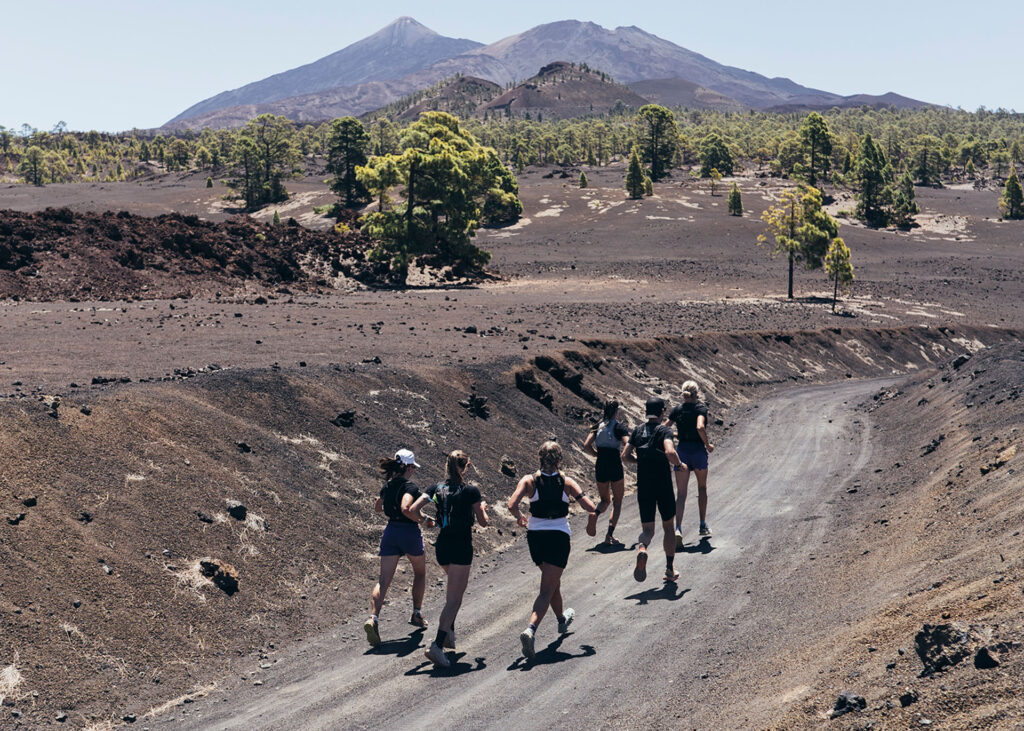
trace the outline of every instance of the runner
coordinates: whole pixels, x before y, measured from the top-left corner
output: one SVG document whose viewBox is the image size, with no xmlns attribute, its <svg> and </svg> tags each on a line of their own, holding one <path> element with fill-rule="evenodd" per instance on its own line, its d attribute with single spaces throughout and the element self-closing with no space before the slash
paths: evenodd
<svg viewBox="0 0 1024 731">
<path fill-rule="evenodd" d="M 559 468 L 562 458 L 561 448 L 555 441 L 547 441 L 541 445 L 539 452 L 540 470 L 521 479 L 508 502 L 508 508 L 520 526 L 528 528 L 527 537 L 531 558 L 541 570 L 540 591 L 534 603 L 528 626 L 520 635 L 524 657 L 532 660 L 535 656 L 535 632 L 550 606 L 557 618 L 559 634 L 565 634 L 576 612 L 571 608 L 564 609 L 559 583 L 569 557 L 571 533 L 567 517 L 570 499 L 576 499 L 592 515 L 596 508 L 574 480 L 561 474 Z M 519 503 L 526 496 L 530 503 L 530 516 L 528 520 L 520 511 Z"/>
<path fill-rule="evenodd" d="M 677 581 L 680 575 L 673 567 L 676 544 L 673 535 L 673 519 L 675 511 L 675 498 L 669 464 L 676 466 L 680 463 L 674 447 L 671 429 L 661 423 L 665 408 L 665 402 L 659 398 L 649 398 L 646 403 L 647 422 L 636 427 L 631 434 L 629 442 L 623 451 L 623 460 L 637 465 L 637 498 L 642 526 L 634 574 L 635 580 L 643 582 L 646 578 L 647 549 L 655 534 L 655 513 L 660 514 L 664 532 L 663 544 L 666 556 L 665 581 Z"/>
<path fill-rule="evenodd" d="M 446 466 L 446 479 L 420 496 L 412 506 L 412 511 L 418 515 L 428 500 L 436 505 L 440 529 L 435 546 L 437 562 L 447 575 L 447 589 L 446 602 L 440 616 L 436 638 L 425 653 L 427 658 L 439 667 L 450 667 L 451 663 L 443 650 L 455 648 L 454 623 L 467 587 L 473 557 L 472 530 L 474 519 L 484 528 L 488 525 L 487 507 L 478 488 L 465 484 L 465 475 L 470 464 L 469 456 L 458 449 L 448 455 Z"/>
<path fill-rule="evenodd" d="M 675 468 L 677 495 L 675 522 L 675 537 L 677 550 L 683 546 L 682 526 L 690 472 L 696 476 L 698 490 L 699 538 L 706 539 L 712 535 L 706 520 L 707 500 L 708 454 L 714 451 L 714 446 L 709 441 L 706 430 L 708 415 L 706 404 L 699 402 L 699 386 L 694 380 L 688 380 L 682 386 L 684 401 L 673 409 L 668 420 L 676 425 L 678 442 L 677 453 L 682 464 Z"/>
<path fill-rule="evenodd" d="M 400 449 L 392 459 L 381 460 L 379 467 L 381 474 L 385 481 L 374 506 L 375 512 L 387 514 L 389 520 L 381 539 L 379 551 L 380 559 L 380 569 L 379 580 L 371 594 L 371 615 L 363 626 L 370 645 L 377 648 L 381 643 L 379 628 L 379 615 L 399 561 L 403 555 L 407 556 L 412 566 L 414 575 L 412 592 L 413 610 L 410 623 L 423 629 L 428 625 L 420 612 L 425 590 L 425 561 L 422 535 L 418 524 L 424 522 L 423 516 L 413 513 L 410 508 L 422 492 L 409 478 L 418 466 L 413 452 L 407 449 Z M 434 524 L 430 518 L 426 518 L 428 526 Z"/>
<path fill-rule="evenodd" d="M 602 420 L 591 429 L 584 443 L 584 449 L 597 457 L 595 465 L 595 478 L 600 498 L 596 511 L 590 515 L 586 529 L 587 535 L 596 536 L 598 515 L 612 505 L 612 511 L 604 543 L 609 545 L 622 544 L 614 538 L 613 533 L 619 519 L 624 492 L 624 473 L 620 453 L 625 441 L 629 435 L 629 430 L 617 420 L 619 405 L 617 401 L 612 400 L 605 403 Z"/>
</svg>

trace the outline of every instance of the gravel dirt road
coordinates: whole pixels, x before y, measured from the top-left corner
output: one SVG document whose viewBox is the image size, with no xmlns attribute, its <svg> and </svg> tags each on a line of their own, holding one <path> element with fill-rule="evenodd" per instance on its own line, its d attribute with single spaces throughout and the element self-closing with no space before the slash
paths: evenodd
<svg viewBox="0 0 1024 731">
<path fill-rule="evenodd" d="M 258 685 L 236 681 L 181 709 L 185 715 L 152 720 L 162 726 L 228 729 L 498 727 L 513 721 L 517 727 L 716 727 L 765 726 L 788 697 L 799 695 L 819 671 L 816 662 L 778 667 L 767 660 L 824 638 L 836 623 L 869 613 L 887 597 L 842 592 L 830 599 L 812 560 L 827 552 L 830 534 L 841 513 L 831 507 L 872 460 L 871 424 L 854 407 L 893 379 L 877 379 L 796 389 L 761 402 L 740 415 L 741 424 L 712 458 L 710 520 L 716 535 L 709 542 L 696 543 L 696 505 L 688 505 L 685 547 L 676 564 L 683 576 L 677 584 L 663 584 L 660 536 L 653 543 L 648 580 L 640 585 L 632 578 L 633 553 L 627 549 L 605 554 L 575 521 L 571 561 L 563 580 L 563 597 L 578 613 L 568 635 L 556 636 L 554 617 L 547 617 L 538 631 L 537 659 L 529 663 L 521 656 L 518 639 L 539 579 L 522 539 L 505 552 L 478 560 L 458 621 L 458 649 L 452 669 L 436 671 L 422 654 L 434 630 L 409 632 L 404 598 L 399 594 L 382 616 L 383 647 L 370 651 L 361 635 L 362 616 L 281 656 Z M 618 535 L 631 544 L 639 528 L 634 498 L 626 500 Z M 433 626 L 440 607 L 427 605 L 425 612 Z M 427 575 L 432 582 L 441 574 L 431 561 Z"/>
</svg>

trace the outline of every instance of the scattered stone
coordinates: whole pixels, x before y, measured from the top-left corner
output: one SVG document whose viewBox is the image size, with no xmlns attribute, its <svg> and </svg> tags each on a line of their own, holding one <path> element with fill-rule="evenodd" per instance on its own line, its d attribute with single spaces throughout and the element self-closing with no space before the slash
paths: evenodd
<svg viewBox="0 0 1024 731">
<path fill-rule="evenodd" d="M 215 521 L 212 517 L 201 511 L 196 511 L 196 515 L 199 520 L 204 523 L 211 524 Z"/>
<path fill-rule="evenodd" d="M 252 452 L 252 447 L 243 441 L 238 441 L 240 442 L 236 442 L 236 446 L 241 453 L 247 454 Z"/>
<path fill-rule="evenodd" d="M 503 475 L 513 478 L 517 476 L 517 468 L 515 463 L 508 455 L 503 455 L 501 459 L 501 468 L 500 470 Z"/>
<path fill-rule="evenodd" d="M 940 434 L 938 437 L 933 439 L 929 444 L 924 446 L 923 449 L 922 456 L 930 454 L 936 450 L 940 445 L 945 438 L 945 434 Z"/>
<path fill-rule="evenodd" d="M 907 688 L 899 697 L 899 701 L 902 707 L 906 707 L 918 701 L 919 699 L 919 694 L 914 690 Z"/>
<path fill-rule="evenodd" d="M 129 713 L 122 716 L 122 721 L 131 724 L 136 722 L 137 718 L 135 714 Z"/>
<path fill-rule="evenodd" d="M 93 519 L 92 515 L 87 511 L 80 511 L 79 515 L 77 518 L 78 521 L 84 524 L 90 523 Z"/>
<path fill-rule="evenodd" d="M 999 666 L 1000 662 L 995 658 L 989 648 L 990 647 L 982 647 L 976 651 L 974 659 L 974 666 L 978 669 L 993 669 Z"/>
<path fill-rule="evenodd" d="M 952 366 L 954 369 L 958 369 L 968 362 L 971 358 L 971 354 L 961 354 L 955 358 L 952 362 Z"/>
<path fill-rule="evenodd" d="M 263 685 L 263 681 L 261 680 L 257 680 L 253 682 L 253 686 L 261 686 Z"/>
<path fill-rule="evenodd" d="M 77 609 L 78 608 L 80 608 L 82 604 L 81 600 L 74 600 L 72 603 L 73 607 Z"/>
<path fill-rule="evenodd" d="M 259 305 L 264 305 L 268 304 L 268 302 L 267 298 L 262 296 L 258 296 L 254 301 L 254 304 Z"/>
<path fill-rule="evenodd" d="M 983 475 L 1000 468 L 1016 455 L 1017 451 L 1017 445 L 1011 445 L 999 453 L 994 461 L 980 468 L 981 475 Z"/>
<path fill-rule="evenodd" d="M 90 407 L 86 405 L 83 405 L 80 409 L 80 413 L 81 413 L 86 416 L 87 416 L 91 415 L 92 411 Z"/>
<path fill-rule="evenodd" d="M 845 691 L 838 696 L 833 708 L 830 713 L 830 718 L 835 718 L 846 714 L 846 713 L 863 710 L 866 706 L 866 701 L 863 697 L 856 694 L 851 691 Z"/>
<path fill-rule="evenodd" d="M 243 504 L 235 500 L 229 499 L 226 501 L 228 513 L 231 517 L 237 520 L 244 521 L 247 516 L 247 507 Z"/>
<path fill-rule="evenodd" d="M 920 677 L 925 677 L 954 666 L 969 656 L 973 652 L 974 636 L 970 627 L 962 623 L 955 622 L 941 625 L 925 624 L 915 637 L 915 649 L 924 666 Z"/>
<path fill-rule="evenodd" d="M 23 520 L 27 517 L 27 513 L 17 513 L 19 514 L 9 515 L 7 519 L 8 524 L 13 525 L 17 525 Z"/>
<path fill-rule="evenodd" d="M 27 497 L 22 500 L 22 505 L 29 508 L 37 506 L 37 497 L 33 495 Z"/>
<path fill-rule="evenodd" d="M 62 723 L 66 722 L 67 718 L 67 714 L 62 712 L 55 715 L 55 721 L 59 722 L 57 723 Z"/>
<path fill-rule="evenodd" d="M 371 358 L 363 359 L 363 363 L 381 364 L 383 362 L 379 356 L 374 356 Z"/>
<path fill-rule="evenodd" d="M 477 334 L 478 330 L 476 326 L 471 325 L 464 327 L 464 332 L 467 334 Z"/>
<path fill-rule="evenodd" d="M 349 428 L 354 425 L 355 411 L 353 410 L 347 410 L 339 413 L 335 418 L 331 420 L 331 423 L 338 427 Z"/>
<path fill-rule="evenodd" d="M 113 574 L 113 570 L 109 565 L 103 564 L 102 568 L 106 575 L 111 575 Z"/>
<path fill-rule="evenodd" d="M 199 564 L 201 573 L 212 580 L 215 585 L 230 596 L 238 591 L 238 572 L 233 566 L 218 559 L 208 557 L 200 559 Z"/>
</svg>

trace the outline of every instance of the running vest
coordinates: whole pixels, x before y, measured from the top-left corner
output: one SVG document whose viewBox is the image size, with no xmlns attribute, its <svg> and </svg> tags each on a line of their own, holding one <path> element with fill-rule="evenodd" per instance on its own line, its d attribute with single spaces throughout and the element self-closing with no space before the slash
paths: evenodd
<svg viewBox="0 0 1024 731">
<path fill-rule="evenodd" d="M 382 502 L 385 515 L 390 519 L 402 522 L 413 522 L 406 517 L 402 512 L 401 507 L 401 502 L 405 492 L 405 487 L 408 481 L 405 477 L 399 476 L 386 481 L 385 480 L 381 493 Z"/>
<path fill-rule="evenodd" d="M 620 445 L 620 441 L 616 435 L 617 420 L 612 419 L 600 424 L 595 437 L 595 446 L 599 448 L 609 448 L 618 449 Z"/>
<path fill-rule="evenodd" d="M 437 507 L 438 521 L 438 528 L 443 529 L 447 528 L 451 525 L 454 508 L 463 489 L 463 484 L 458 485 L 454 489 L 445 482 L 441 482 L 436 486 L 433 499 Z"/>
<path fill-rule="evenodd" d="M 654 438 L 658 427 L 657 423 L 646 422 L 643 426 L 638 428 L 635 438 L 635 450 L 638 461 L 643 462 L 650 462 L 659 461 L 665 457 L 664 449 L 658 449 L 657 440 Z"/>
<path fill-rule="evenodd" d="M 559 473 L 552 475 L 545 475 L 539 471 L 534 474 L 534 493 L 536 500 L 531 499 L 530 506 L 530 513 L 533 517 L 545 519 L 555 519 L 567 517 L 569 511 L 569 504 L 563 499 L 565 483 L 564 477 Z"/>
</svg>

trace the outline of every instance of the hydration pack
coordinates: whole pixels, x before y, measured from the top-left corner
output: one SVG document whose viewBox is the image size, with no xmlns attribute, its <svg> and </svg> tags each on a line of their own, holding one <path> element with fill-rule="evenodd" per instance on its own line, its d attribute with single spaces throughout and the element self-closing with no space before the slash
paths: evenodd
<svg viewBox="0 0 1024 731">
<path fill-rule="evenodd" d="M 620 445 L 620 441 L 615 434 L 618 423 L 614 418 L 606 422 L 602 422 L 599 426 L 595 436 L 595 446 L 599 448 L 611 448 L 618 449 Z"/>
<path fill-rule="evenodd" d="M 554 519 L 567 517 L 569 510 L 569 505 L 567 501 L 563 500 L 565 481 L 564 477 L 559 473 L 552 475 L 545 475 L 538 471 L 534 475 L 534 489 L 537 499 L 530 502 L 530 512 L 532 516 L 544 519 Z"/>
<path fill-rule="evenodd" d="M 439 529 L 444 529 L 450 525 L 453 512 L 457 497 L 461 492 L 463 488 L 461 484 L 453 489 L 447 482 L 442 482 L 437 485 L 432 499 L 436 506 L 437 512 L 437 521 Z"/>
<path fill-rule="evenodd" d="M 664 452 L 658 449 L 654 435 L 658 425 L 647 422 L 643 427 L 641 432 L 637 436 L 635 449 L 638 461 L 645 462 L 653 461 L 664 457 Z"/>
</svg>

